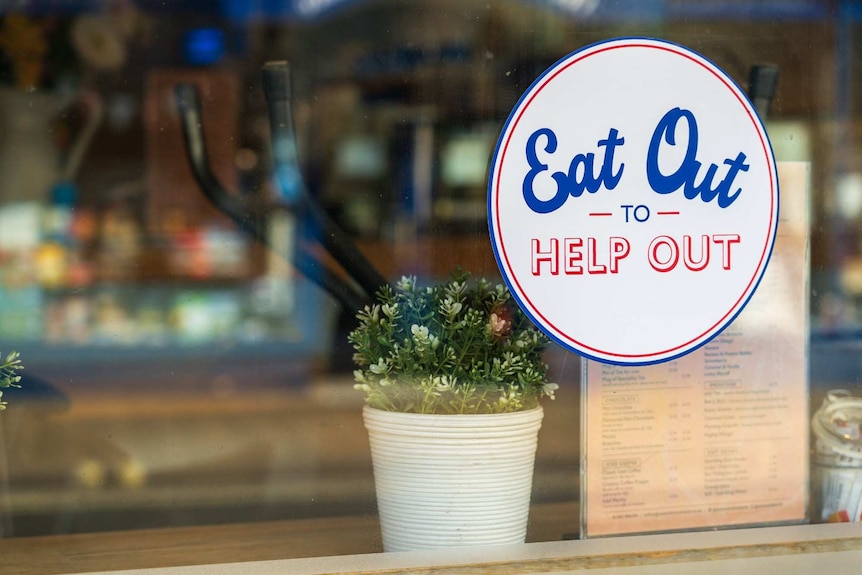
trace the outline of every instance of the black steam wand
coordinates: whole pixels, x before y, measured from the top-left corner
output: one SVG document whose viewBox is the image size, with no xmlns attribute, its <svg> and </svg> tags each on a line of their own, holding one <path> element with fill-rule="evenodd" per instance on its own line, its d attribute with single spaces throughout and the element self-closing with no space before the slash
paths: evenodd
<svg viewBox="0 0 862 575">
<path fill-rule="evenodd" d="M 261 203 L 228 191 L 219 181 L 211 169 L 203 132 L 200 98 L 197 88 L 191 84 L 180 84 L 174 87 L 187 154 L 194 177 L 205 195 L 213 205 L 237 224 L 239 228 L 256 240 L 277 251 L 278 255 L 293 263 L 301 273 L 330 293 L 346 310 L 355 311 L 369 303 L 375 291 L 385 284 L 384 280 L 364 257 L 349 261 L 345 254 L 361 254 L 344 233 L 328 217 L 314 222 L 323 238 L 330 238 L 324 245 L 347 240 L 355 252 L 343 249 L 333 253 L 339 263 L 350 273 L 358 266 L 367 265 L 369 270 L 359 276 L 364 283 L 349 282 L 336 275 L 318 261 L 316 254 L 303 244 L 292 253 L 285 253 L 281 243 L 275 242 L 269 237 L 267 221 L 275 210 L 292 210 L 302 220 L 319 216 L 322 212 L 301 185 L 302 192 L 292 203 L 282 199 L 271 202 Z M 299 176 L 298 164 L 294 164 L 297 177 Z M 294 142 L 291 123 L 288 129 Z"/>
<path fill-rule="evenodd" d="M 297 144 L 292 112 L 290 71 L 288 63 L 284 61 L 267 62 L 261 71 L 271 130 L 271 143 L 275 172 L 282 189 L 282 201 L 303 216 L 301 220 L 311 226 L 312 233 L 366 294 L 373 296 L 387 281 L 377 271 L 348 235 L 331 219 L 310 194 L 304 184 L 299 167 Z"/>
</svg>

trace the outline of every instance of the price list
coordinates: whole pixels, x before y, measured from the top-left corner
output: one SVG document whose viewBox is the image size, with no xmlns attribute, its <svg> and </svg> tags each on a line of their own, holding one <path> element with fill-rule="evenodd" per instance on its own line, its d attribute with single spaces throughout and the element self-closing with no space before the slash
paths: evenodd
<svg viewBox="0 0 862 575">
<path fill-rule="evenodd" d="M 772 260 L 757 292 L 738 318 L 725 331 L 702 348 L 674 361 L 642 367 L 616 366 L 585 360 L 583 434 L 582 532 L 588 536 L 792 522 L 804 520 L 807 497 L 808 469 L 807 336 L 807 220 L 805 206 L 808 167 L 803 164 L 779 164 L 782 215 Z"/>
</svg>

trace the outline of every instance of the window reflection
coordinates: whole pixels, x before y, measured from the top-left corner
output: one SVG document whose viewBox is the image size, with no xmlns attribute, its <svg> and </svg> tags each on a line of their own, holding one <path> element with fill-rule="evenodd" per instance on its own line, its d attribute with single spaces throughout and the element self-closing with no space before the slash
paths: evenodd
<svg viewBox="0 0 862 575">
<path fill-rule="evenodd" d="M 622 35 L 660 36 L 697 49 L 745 85 L 750 65 L 771 60 L 782 72 L 767 128 L 778 159 L 812 162 L 812 406 L 824 388 L 856 385 L 855 350 L 862 279 L 859 238 L 858 91 L 852 72 L 859 15 L 807 0 L 766 6 L 751 2 L 434 1 L 156 2 L 149 0 L 55 2 L 36 0 L 0 14 L 0 350 L 19 349 L 27 365 L 26 386 L 3 395 L 11 407 L 0 416 L 0 516 L 5 537 L 342 515 L 375 515 L 373 481 L 358 395 L 352 390 L 351 353 L 345 340 L 353 316 L 287 261 L 255 241 L 206 200 L 188 167 L 173 90 L 176 83 L 191 82 L 201 91 L 206 142 L 215 174 L 225 186 L 250 201 L 264 202 L 278 196 L 260 69 L 267 60 L 289 60 L 293 74 L 293 109 L 303 179 L 310 192 L 388 279 L 407 274 L 442 280 L 458 264 L 476 276 L 499 276 L 486 232 L 485 173 L 499 129 L 523 91 L 549 64 L 587 43 Z M 533 502 L 570 504 L 577 500 L 580 361 L 556 348 L 548 352 L 552 379 L 561 383 L 558 401 L 549 407 L 540 443 Z M 306 240 L 288 212 L 268 217 L 266 227 L 285 251 Z M 578 531 L 577 516 L 549 529 L 538 524 L 535 538 L 558 538 Z"/>
</svg>

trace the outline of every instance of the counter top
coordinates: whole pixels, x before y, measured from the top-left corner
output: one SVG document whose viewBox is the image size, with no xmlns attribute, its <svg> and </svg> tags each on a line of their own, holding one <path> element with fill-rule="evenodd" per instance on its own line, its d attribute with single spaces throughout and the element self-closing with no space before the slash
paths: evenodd
<svg viewBox="0 0 862 575">
<path fill-rule="evenodd" d="M 508 546 L 381 554 L 379 532 L 375 517 L 343 517 L 279 522 L 9 539 L 0 541 L 0 560 L 3 572 L 19 575 L 53 575 L 127 570 L 122 575 L 248 575 L 347 573 L 378 573 L 510 575 L 532 573 L 606 574 L 647 575 L 696 572 L 705 575 L 724 575 L 741 572 L 767 572 L 800 575 L 816 572 L 839 573 L 855 572 L 862 561 L 862 530 L 858 524 L 807 525 L 606 538 L 581 541 L 549 541 Z M 576 505 L 534 505 L 528 540 L 540 541 L 567 524 L 576 516 Z"/>
<path fill-rule="evenodd" d="M 275 560 L 298 558 L 378 553 L 382 549 L 377 516 L 320 518 L 286 521 L 159 529 L 0 539 L 0 572 L 19 575 L 54 575 L 102 571 Z M 532 506 L 528 541 L 560 540 L 579 521 L 577 504 L 541 504 Z"/>
</svg>

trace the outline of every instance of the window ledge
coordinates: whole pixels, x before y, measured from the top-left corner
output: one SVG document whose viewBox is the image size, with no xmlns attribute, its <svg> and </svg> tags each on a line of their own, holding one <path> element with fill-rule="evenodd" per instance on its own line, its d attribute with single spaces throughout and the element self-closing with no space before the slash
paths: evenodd
<svg viewBox="0 0 862 575">
<path fill-rule="evenodd" d="M 122 571 L 123 575 L 269 575 L 289 573 L 293 575 L 316 575 L 326 573 L 390 573 L 460 575 L 464 573 L 498 575 L 537 573 L 621 573 L 625 575 L 652 575 L 696 572 L 703 575 L 761 572 L 779 573 L 783 575 L 855 572 L 862 563 L 862 525 L 849 524 L 806 525 L 620 537 L 601 539 L 536 543 L 513 546 L 457 549 L 406 553 L 371 553 L 343 556 L 226 563 L 179 567 L 168 567 Z M 177 539 L 174 546 L 200 546 L 200 541 Z M 4 550 L 13 540 L 0 543 L 0 556 L 6 555 Z M 113 550 L 117 560 L 122 560 L 124 549 Z M 52 553 L 47 544 L 41 553 Z M 277 546 L 277 542 L 269 541 L 267 545 Z M 58 574 L 66 571 L 44 571 Z"/>
</svg>

